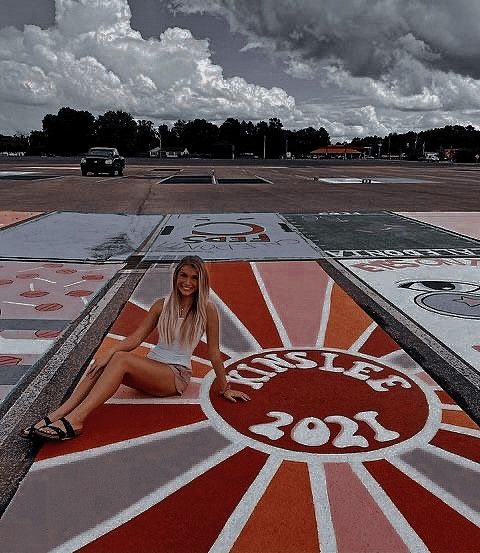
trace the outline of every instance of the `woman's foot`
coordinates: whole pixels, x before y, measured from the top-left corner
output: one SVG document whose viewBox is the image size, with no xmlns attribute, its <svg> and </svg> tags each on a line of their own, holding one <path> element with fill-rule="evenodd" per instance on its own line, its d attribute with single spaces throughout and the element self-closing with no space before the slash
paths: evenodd
<svg viewBox="0 0 480 553">
<path fill-rule="evenodd" d="M 52 424 L 47 425 L 41 428 L 34 429 L 35 435 L 47 440 L 56 441 L 66 441 L 72 439 L 81 434 L 82 428 L 81 426 L 77 426 L 73 424 L 64 417 Z"/>
<path fill-rule="evenodd" d="M 47 416 L 45 416 L 45 417 L 33 425 L 23 428 L 20 432 L 20 436 L 24 438 L 29 439 L 33 438 L 36 434 L 35 435 L 35 430 L 36 430 L 51 424 L 52 423 L 51 419 Z"/>
</svg>

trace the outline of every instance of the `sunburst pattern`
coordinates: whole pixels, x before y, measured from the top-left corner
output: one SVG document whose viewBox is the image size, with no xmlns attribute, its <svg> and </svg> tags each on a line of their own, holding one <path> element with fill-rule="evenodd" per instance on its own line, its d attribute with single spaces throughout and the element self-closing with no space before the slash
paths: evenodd
<svg viewBox="0 0 480 553">
<path fill-rule="evenodd" d="M 221 346 L 229 378 L 253 397 L 251 403 L 233 405 L 217 396 L 203 341 L 194 353 L 194 377 L 184 397 L 163 399 L 151 398 L 123 387 L 88 420 L 83 435 L 69 443 L 45 445 L 0 523 L 3 547 L 10 551 L 86 551 L 91 552 L 172 551 L 261 552 L 476 551 L 480 542 L 478 493 L 480 429 L 431 378 L 332 281 L 316 262 L 210 263 L 209 270 L 222 324 Z M 151 302 L 153 284 L 160 295 L 168 289 L 169 267 L 161 266 L 150 270 L 103 342 L 102 348 L 130 333 Z M 143 356 L 157 340 L 153 333 L 137 351 Z"/>
</svg>

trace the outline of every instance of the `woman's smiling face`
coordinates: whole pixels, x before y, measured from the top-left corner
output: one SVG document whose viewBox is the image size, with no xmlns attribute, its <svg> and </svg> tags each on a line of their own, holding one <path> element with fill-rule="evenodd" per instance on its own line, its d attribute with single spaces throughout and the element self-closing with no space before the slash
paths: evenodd
<svg viewBox="0 0 480 553">
<path fill-rule="evenodd" d="M 199 277 L 198 272 L 195 268 L 189 265 L 183 265 L 180 270 L 177 277 L 177 289 L 182 297 L 191 297 L 198 292 L 199 281 Z"/>
</svg>

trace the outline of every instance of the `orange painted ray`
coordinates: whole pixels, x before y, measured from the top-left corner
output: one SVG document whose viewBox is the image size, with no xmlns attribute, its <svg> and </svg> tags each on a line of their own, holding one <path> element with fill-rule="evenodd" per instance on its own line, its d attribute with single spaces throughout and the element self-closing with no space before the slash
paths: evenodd
<svg viewBox="0 0 480 553">
<path fill-rule="evenodd" d="M 329 277 L 315 261 L 295 262 L 288 261 L 271 263 L 261 262 L 256 264 L 259 273 L 263 281 L 271 301 L 280 318 L 290 340 L 292 346 L 315 346 L 320 328 L 322 313 Z"/>
<path fill-rule="evenodd" d="M 147 313 L 147 311 L 128 301 L 109 332 L 111 333 L 123 336 L 127 336 L 135 330 L 144 319 Z M 156 344 L 158 341 L 158 332 L 155 328 L 144 341 L 149 343 Z"/>
<path fill-rule="evenodd" d="M 451 411 L 443 410 L 442 413 L 442 423 L 448 424 L 460 427 L 469 428 L 477 430 L 480 430 L 480 427 L 465 413 L 461 411 Z"/>
<path fill-rule="evenodd" d="M 438 397 L 443 404 L 448 405 L 456 405 L 456 403 L 454 399 L 446 392 L 442 390 L 436 390 L 435 392 Z"/>
<path fill-rule="evenodd" d="M 312 495 L 307 465 L 303 463 L 284 461 L 270 483 L 231 550 L 231 553 L 249 553 L 253 552 L 270 553 L 288 553 L 297 552 L 308 553 L 319 552 L 317 525 L 312 500 Z"/>
<path fill-rule="evenodd" d="M 375 357 L 381 357 L 400 349 L 400 347 L 384 330 L 379 327 L 376 327 L 359 350 L 359 352 L 368 355 Z"/>
<path fill-rule="evenodd" d="M 330 308 L 330 314 L 324 340 L 324 347 L 329 347 L 343 349 L 349 349 L 352 344 L 358 339 L 372 322 L 371 318 L 337 285 L 333 285 Z"/>
<path fill-rule="evenodd" d="M 256 338 L 260 345 L 264 348 L 282 347 L 282 342 L 264 299 L 249 263 L 242 262 L 212 263 L 208 266 L 212 287 L 216 293 Z"/>
<path fill-rule="evenodd" d="M 205 420 L 205 416 L 199 405 L 172 405 L 166 404 L 158 405 L 138 404 L 134 405 L 110 404 L 104 404 L 95 410 L 93 416 L 87 419 L 82 434 L 73 440 L 62 442 L 45 443 L 37 455 L 36 461 L 102 446 L 191 424 Z"/>
</svg>

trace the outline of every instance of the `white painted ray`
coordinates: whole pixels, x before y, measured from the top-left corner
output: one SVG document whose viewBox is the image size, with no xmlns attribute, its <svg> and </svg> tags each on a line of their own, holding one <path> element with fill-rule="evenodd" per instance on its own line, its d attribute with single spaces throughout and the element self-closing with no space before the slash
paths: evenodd
<svg viewBox="0 0 480 553">
<path fill-rule="evenodd" d="M 223 553 L 231 550 L 246 524 L 282 462 L 282 457 L 271 455 L 230 516 L 216 540 L 210 549 L 208 553 Z"/>
<path fill-rule="evenodd" d="M 149 443 L 164 440 L 181 434 L 185 434 L 196 431 L 205 427 L 211 426 L 210 421 L 206 420 L 197 423 L 189 424 L 159 432 L 117 442 L 69 454 L 58 456 L 33 463 L 30 471 L 39 471 L 53 467 L 85 460 L 97 457 L 114 452 L 140 446 Z"/>
<path fill-rule="evenodd" d="M 201 403 L 199 399 L 187 398 L 184 399 L 180 397 L 174 396 L 173 397 L 159 398 L 154 397 L 148 398 L 111 398 L 104 403 L 108 404 L 164 404 L 197 404 Z"/>
<path fill-rule="evenodd" d="M 67 541 L 53 549 L 48 553 L 73 553 L 82 547 L 119 527 L 133 519 L 159 503 L 172 494 L 184 487 L 198 477 L 243 449 L 243 445 L 232 444 L 197 464 L 188 471 L 152 492 L 127 508 L 108 519 Z"/>
<path fill-rule="evenodd" d="M 320 547 L 321 553 L 336 553 L 337 549 L 336 538 L 330 508 L 330 503 L 328 495 L 326 477 L 324 467 L 322 463 L 309 462 L 308 465 L 312 493 Z"/>
<path fill-rule="evenodd" d="M 319 331 L 316 342 L 316 347 L 322 348 L 324 344 L 326 330 L 328 325 L 331 303 L 331 297 L 334 284 L 333 279 L 329 278 L 327 284 L 326 289 L 325 298 L 322 310 L 321 321 Z"/>
<path fill-rule="evenodd" d="M 55 340 L 51 339 L 37 339 L 5 338 L 0 335 L 0 352 L 7 352 L 10 354 L 43 354 L 49 349 Z"/>
<path fill-rule="evenodd" d="M 471 428 L 461 427 L 444 423 L 440 425 L 440 429 L 460 434 L 467 435 L 475 437 L 480 438 L 480 430 L 478 430 Z"/>
<path fill-rule="evenodd" d="M 142 303 L 138 300 L 132 297 L 130 297 L 128 301 L 130 303 L 134 305 L 147 312 L 148 312 L 151 306 L 152 305 L 148 305 L 148 306 Z"/>
<path fill-rule="evenodd" d="M 348 351 L 351 352 L 358 352 L 360 349 L 366 342 L 377 327 L 377 323 L 372 322 L 359 337 L 350 347 Z"/>
<path fill-rule="evenodd" d="M 229 316 L 229 318 L 242 335 L 244 337 L 250 342 L 251 351 L 257 351 L 262 350 L 262 348 L 255 338 L 243 323 L 231 309 L 223 301 L 215 292 L 214 290 L 210 290 L 210 295 L 214 302 L 221 306 L 223 311 Z M 231 357 L 238 357 L 238 352 L 228 350 L 228 348 L 225 348 L 222 343 L 220 348 L 222 352 L 224 352 Z"/>
<path fill-rule="evenodd" d="M 257 281 L 258 286 L 262 294 L 270 314 L 274 322 L 280 337 L 285 348 L 291 348 L 291 343 L 290 339 L 278 313 L 275 308 L 269 294 L 267 290 L 264 282 L 258 270 L 258 268 L 255 262 L 251 262 L 252 271 Z"/>
<path fill-rule="evenodd" d="M 45 279 L 40 277 L 36 277 L 32 280 L 37 280 L 45 282 L 52 284 L 58 284 L 56 283 L 58 282 L 47 279 Z"/>
<path fill-rule="evenodd" d="M 417 553 L 429 553 L 429 550 L 401 513 L 393 502 L 380 485 L 367 470 L 361 462 L 351 462 L 351 468 L 365 487 L 398 535 L 410 551 Z"/>
<path fill-rule="evenodd" d="M 444 459 L 452 463 L 454 463 L 470 470 L 480 473 L 480 464 L 470 459 L 449 451 L 433 445 L 431 444 L 425 444 L 421 449 L 422 449 L 436 456 Z"/>
<path fill-rule="evenodd" d="M 436 484 L 423 474 L 407 463 L 397 457 L 390 459 L 388 461 L 414 481 L 433 494 L 450 507 L 467 519 L 480 526 L 480 513 L 475 511 L 466 505 L 453 495 Z"/>
<path fill-rule="evenodd" d="M 443 410 L 458 411 L 462 411 L 462 409 L 459 405 L 453 404 L 443 404 L 442 402 L 441 407 Z"/>
<path fill-rule="evenodd" d="M 36 267 L 31 267 L 24 269 L 20 269 L 16 271 L 17 273 L 28 272 L 35 270 L 45 269 L 44 268 L 43 266 L 38 266 Z"/>
</svg>

